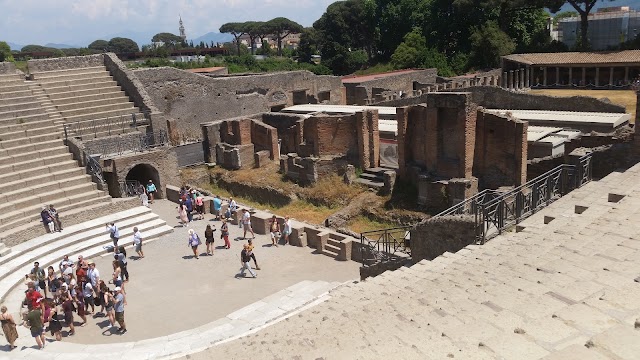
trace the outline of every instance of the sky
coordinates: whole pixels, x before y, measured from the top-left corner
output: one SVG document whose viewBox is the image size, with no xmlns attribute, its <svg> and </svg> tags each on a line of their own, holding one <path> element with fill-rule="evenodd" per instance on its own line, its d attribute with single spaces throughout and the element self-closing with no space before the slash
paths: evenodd
<svg viewBox="0 0 640 360">
<path fill-rule="evenodd" d="M 188 39 L 192 39 L 210 32 L 218 32 L 219 27 L 226 22 L 262 21 L 281 16 L 295 21 L 304 26 L 311 26 L 334 0 L 0 0 L 0 7 L 2 15 L 0 22 L 0 40 L 23 45 L 52 43 L 85 46 L 97 39 L 109 40 L 111 37 L 127 35 L 135 40 L 148 38 L 147 43 L 154 34 L 161 32 L 170 32 L 178 35 L 178 19 L 182 16 Z"/>
</svg>

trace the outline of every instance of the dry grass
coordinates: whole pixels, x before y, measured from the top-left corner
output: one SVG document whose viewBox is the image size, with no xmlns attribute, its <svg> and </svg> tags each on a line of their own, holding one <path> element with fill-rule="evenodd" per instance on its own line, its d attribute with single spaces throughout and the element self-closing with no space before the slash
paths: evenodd
<svg viewBox="0 0 640 360">
<path fill-rule="evenodd" d="M 348 229 L 357 233 L 360 233 L 370 231 L 396 227 L 399 225 L 388 222 L 382 222 L 371 219 L 365 216 L 359 216 L 350 220 L 347 225 Z"/>
<path fill-rule="evenodd" d="M 632 90 L 591 90 L 561 89 L 546 89 L 542 90 L 530 90 L 531 94 L 556 96 L 560 97 L 581 96 L 585 96 L 597 98 L 608 98 L 613 103 L 625 106 L 627 112 L 631 114 L 631 122 L 635 122 L 636 110 L 636 93 Z"/>
</svg>

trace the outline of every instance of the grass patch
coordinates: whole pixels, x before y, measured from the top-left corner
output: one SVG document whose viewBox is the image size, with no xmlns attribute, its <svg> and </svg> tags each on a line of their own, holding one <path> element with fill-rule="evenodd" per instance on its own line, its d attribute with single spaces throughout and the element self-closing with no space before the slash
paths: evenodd
<svg viewBox="0 0 640 360">
<path fill-rule="evenodd" d="M 347 228 L 357 233 L 384 229 L 396 227 L 399 225 L 389 222 L 377 221 L 361 215 L 350 220 L 347 224 Z"/>
<path fill-rule="evenodd" d="M 17 69 L 21 70 L 22 71 L 26 74 L 29 73 L 27 62 L 28 61 L 15 61 L 14 63 Z"/>
<path fill-rule="evenodd" d="M 539 90 L 531 90 L 530 93 L 536 95 L 546 95 L 562 97 L 580 96 L 584 96 L 596 98 L 608 98 L 612 103 L 625 106 L 626 112 L 631 114 L 630 122 L 634 124 L 637 109 L 636 108 L 636 93 L 632 90 L 588 90 L 566 89 L 543 89 Z"/>
</svg>

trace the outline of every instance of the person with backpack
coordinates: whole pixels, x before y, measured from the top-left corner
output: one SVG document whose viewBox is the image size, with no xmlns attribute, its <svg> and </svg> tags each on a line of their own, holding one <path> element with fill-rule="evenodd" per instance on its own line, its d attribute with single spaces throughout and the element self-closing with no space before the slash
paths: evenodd
<svg viewBox="0 0 640 360">
<path fill-rule="evenodd" d="M 187 214 L 188 221 L 190 224 L 193 220 L 193 213 L 192 215 L 193 209 L 193 202 L 190 196 L 189 198 L 189 195 L 185 201 L 185 205 Z"/>
<path fill-rule="evenodd" d="M 196 210 L 199 216 L 200 216 L 200 220 L 204 220 L 204 200 L 202 194 L 198 193 L 197 193 L 195 198 Z"/>
<path fill-rule="evenodd" d="M 107 230 L 110 234 L 111 239 L 113 240 L 114 252 L 118 252 L 118 241 L 120 236 L 118 227 L 112 222 L 106 225 Z"/>
<path fill-rule="evenodd" d="M 199 246 L 201 242 L 198 236 L 193 229 L 189 229 L 188 232 L 189 235 L 188 244 L 192 249 L 195 259 L 199 259 L 198 254 L 198 246 Z"/>
</svg>

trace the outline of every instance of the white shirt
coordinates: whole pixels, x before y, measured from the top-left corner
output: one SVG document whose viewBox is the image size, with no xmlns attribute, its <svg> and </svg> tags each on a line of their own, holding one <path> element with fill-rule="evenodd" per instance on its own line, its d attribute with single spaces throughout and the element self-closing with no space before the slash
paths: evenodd
<svg viewBox="0 0 640 360">
<path fill-rule="evenodd" d="M 133 234 L 133 243 L 136 245 L 140 244 L 142 240 L 142 236 L 139 230 Z"/>
<path fill-rule="evenodd" d="M 93 295 L 93 289 L 90 283 L 86 283 L 84 287 L 83 292 L 84 297 L 89 297 Z"/>
<path fill-rule="evenodd" d="M 99 272 L 97 268 L 92 269 L 90 268 L 87 272 L 87 274 L 93 287 L 97 287 L 98 283 L 99 276 Z"/>
<path fill-rule="evenodd" d="M 237 209 L 237 204 L 235 200 L 231 200 L 231 202 L 229 204 L 229 209 L 231 212 L 235 212 Z"/>
<path fill-rule="evenodd" d="M 244 213 L 242 218 L 243 224 L 250 224 L 250 218 L 251 216 L 249 212 L 248 211 Z"/>
<path fill-rule="evenodd" d="M 74 263 L 72 261 L 68 260 L 63 260 L 59 263 L 59 267 L 61 271 L 63 270 L 65 265 L 71 267 L 75 266 L 74 265 Z"/>
</svg>

